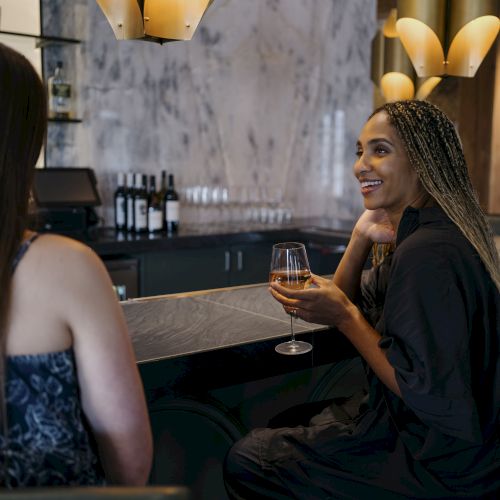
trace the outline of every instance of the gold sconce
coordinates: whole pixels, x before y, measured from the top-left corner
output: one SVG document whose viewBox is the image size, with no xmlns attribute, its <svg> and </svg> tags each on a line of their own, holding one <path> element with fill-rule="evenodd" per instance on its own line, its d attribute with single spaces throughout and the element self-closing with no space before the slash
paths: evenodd
<svg viewBox="0 0 500 500">
<path fill-rule="evenodd" d="M 419 77 L 445 75 L 473 77 L 485 56 L 494 42 L 500 27 L 498 0 L 398 0 L 396 29 Z"/>
<path fill-rule="evenodd" d="M 392 9 L 382 29 L 378 31 L 372 42 L 372 57 L 371 76 L 374 83 L 379 87 L 385 101 L 392 101 L 404 99 L 425 99 L 441 80 L 441 78 L 425 79 L 418 79 L 412 64 L 397 34 L 396 28 L 397 10 Z"/>
<path fill-rule="evenodd" d="M 117 40 L 134 39 L 139 39 L 161 43 L 179 40 L 190 40 L 205 13 L 214 0 L 96 0 L 111 26 Z"/>
</svg>

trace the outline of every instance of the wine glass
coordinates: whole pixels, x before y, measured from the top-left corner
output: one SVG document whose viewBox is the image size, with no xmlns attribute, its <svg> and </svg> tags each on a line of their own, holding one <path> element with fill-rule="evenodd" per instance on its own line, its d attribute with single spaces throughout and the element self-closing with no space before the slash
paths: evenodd
<svg viewBox="0 0 500 500">
<path fill-rule="evenodd" d="M 311 275 L 305 246 L 301 243 L 293 242 L 277 243 L 273 246 L 269 281 L 277 283 L 289 289 L 298 290 L 304 289 L 310 283 Z M 296 341 L 293 328 L 293 321 L 296 311 L 293 307 L 284 306 L 285 310 L 290 316 L 291 340 L 278 345 L 274 348 L 279 354 L 292 355 L 307 353 L 312 349 L 312 345 L 306 342 L 300 341 Z"/>
</svg>

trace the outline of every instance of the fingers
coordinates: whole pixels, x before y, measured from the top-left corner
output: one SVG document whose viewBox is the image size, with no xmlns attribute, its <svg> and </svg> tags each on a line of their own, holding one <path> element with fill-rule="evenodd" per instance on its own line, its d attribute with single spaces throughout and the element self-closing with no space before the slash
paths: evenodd
<svg viewBox="0 0 500 500">
<path fill-rule="evenodd" d="M 324 286 L 328 286 L 332 284 L 332 280 L 330 279 L 324 278 L 320 276 L 313 274 L 311 274 L 311 283 L 320 287 Z"/>
<path fill-rule="evenodd" d="M 311 315 L 310 311 L 307 310 L 308 304 L 303 301 L 295 299 L 288 298 L 282 295 L 272 288 L 269 288 L 270 292 L 276 300 L 282 304 L 286 312 L 292 315 L 293 317 L 301 319 L 305 321 L 310 321 Z"/>
<path fill-rule="evenodd" d="M 297 309 L 301 303 L 301 301 L 299 300 L 287 297 L 271 287 L 269 289 L 273 297 L 284 306 L 289 307 L 295 309 Z M 279 288 L 286 290 L 282 287 Z"/>
<path fill-rule="evenodd" d="M 312 300 L 315 298 L 311 294 L 316 291 L 313 289 L 295 290 L 287 288 L 282 286 L 275 282 L 270 283 L 270 288 L 273 289 L 283 296 L 291 299 L 306 300 Z"/>
</svg>

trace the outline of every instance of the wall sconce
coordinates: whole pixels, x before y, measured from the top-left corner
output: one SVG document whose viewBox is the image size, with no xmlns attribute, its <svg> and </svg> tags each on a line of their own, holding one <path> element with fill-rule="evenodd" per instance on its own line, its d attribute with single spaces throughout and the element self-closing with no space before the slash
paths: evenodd
<svg viewBox="0 0 500 500">
<path fill-rule="evenodd" d="M 206 11 L 214 0 L 96 0 L 111 26 L 117 40 L 136 39 L 157 42 L 161 44 L 171 41 L 184 40 L 190 40 Z"/>
<path fill-rule="evenodd" d="M 419 77 L 446 75 L 473 77 L 485 56 L 494 42 L 500 27 L 498 0 L 398 0 L 396 29 Z"/>
<path fill-rule="evenodd" d="M 392 9 L 382 29 L 378 31 L 372 42 L 372 56 L 371 77 L 373 81 L 380 89 L 385 100 L 389 102 L 404 99 L 425 99 L 442 79 L 437 77 L 430 79 L 418 79 L 412 64 L 397 34 L 396 28 L 397 10 Z"/>
</svg>

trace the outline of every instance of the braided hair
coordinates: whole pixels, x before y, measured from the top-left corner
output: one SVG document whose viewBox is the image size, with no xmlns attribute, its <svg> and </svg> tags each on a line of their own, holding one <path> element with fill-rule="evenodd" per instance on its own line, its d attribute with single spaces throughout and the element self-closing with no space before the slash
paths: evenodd
<svg viewBox="0 0 500 500">
<path fill-rule="evenodd" d="M 480 206 L 475 192 L 471 183 L 461 143 L 453 123 L 439 108 L 429 102 L 417 100 L 406 100 L 387 103 L 376 109 L 369 118 L 380 112 L 385 111 L 403 143 L 411 165 L 415 170 L 423 187 L 434 199 L 477 251 L 482 261 L 498 289 L 500 289 L 500 280 L 499 259 L 490 227 Z"/>
</svg>

